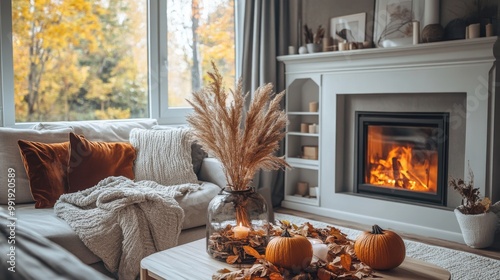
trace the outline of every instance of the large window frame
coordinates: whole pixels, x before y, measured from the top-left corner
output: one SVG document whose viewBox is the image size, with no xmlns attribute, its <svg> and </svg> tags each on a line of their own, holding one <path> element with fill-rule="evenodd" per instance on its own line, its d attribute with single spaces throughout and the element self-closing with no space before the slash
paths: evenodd
<svg viewBox="0 0 500 280">
<path fill-rule="evenodd" d="M 148 58 L 149 82 L 148 80 L 149 92 L 149 117 L 157 119 L 160 124 L 182 124 L 186 123 L 186 117 L 192 110 L 192 108 L 169 108 L 168 101 L 167 36 L 161 34 L 167 34 L 167 26 L 166 17 L 162 15 L 166 9 L 166 1 L 158 0 L 148 0 L 148 31 L 149 49 Z M 31 123 L 15 123 L 14 84 L 12 38 L 12 5 L 11 1 L 0 1 L 0 116 L 0 127 L 26 127 L 31 125 Z M 235 21 L 236 69 L 236 77 L 240 76 L 238 58 L 241 57 L 241 52 L 238 47 L 242 37 L 238 35 L 241 31 L 243 10 L 244 5 L 240 1 L 234 0 L 235 4 Z"/>
</svg>

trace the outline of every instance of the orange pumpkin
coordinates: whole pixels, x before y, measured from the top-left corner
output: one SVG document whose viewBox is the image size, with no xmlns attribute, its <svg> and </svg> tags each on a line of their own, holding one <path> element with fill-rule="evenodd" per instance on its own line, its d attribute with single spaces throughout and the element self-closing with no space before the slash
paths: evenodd
<svg viewBox="0 0 500 280">
<path fill-rule="evenodd" d="M 306 237 L 299 235 L 291 236 L 287 229 L 285 230 L 282 235 L 274 238 L 267 244 L 265 255 L 265 259 L 270 262 L 279 267 L 282 267 L 296 272 L 306 268 L 310 265 L 312 259 L 313 253 L 312 245 Z"/>
<path fill-rule="evenodd" d="M 379 270 L 388 270 L 397 267 L 404 261 L 406 252 L 405 245 L 401 237 L 393 231 L 381 229 L 377 224 L 372 227 L 372 232 L 365 232 L 358 237 L 355 242 L 354 247 L 355 252 L 358 258 L 363 262 L 374 269 Z"/>
</svg>

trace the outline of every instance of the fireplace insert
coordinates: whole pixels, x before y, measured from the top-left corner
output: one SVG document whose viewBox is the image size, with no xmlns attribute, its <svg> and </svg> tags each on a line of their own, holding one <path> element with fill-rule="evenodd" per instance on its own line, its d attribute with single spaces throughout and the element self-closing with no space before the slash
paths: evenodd
<svg viewBox="0 0 500 280">
<path fill-rule="evenodd" d="M 356 151 L 357 162 L 355 176 L 355 192 L 362 194 L 390 199 L 446 206 L 448 135 L 449 113 L 408 113 L 356 112 L 356 136 L 357 140 Z"/>
</svg>

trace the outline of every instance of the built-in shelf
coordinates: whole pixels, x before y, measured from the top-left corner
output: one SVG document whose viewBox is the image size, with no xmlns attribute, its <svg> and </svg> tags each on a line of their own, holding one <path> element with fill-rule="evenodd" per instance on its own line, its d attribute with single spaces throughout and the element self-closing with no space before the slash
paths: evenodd
<svg viewBox="0 0 500 280">
<path fill-rule="evenodd" d="M 301 116 L 319 116 L 319 112 L 288 112 L 286 113 L 290 116 L 296 116 L 294 115 Z"/>
<path fill-rule="evenodd" d="M 289 135 L 296 136 L 304 136 L 308 137 L 306 136 L 313 137 L 319 137 L 319 134 L 317 133 L 310 133 L 294 132 L 293 131 L 291 132 L 286 133 Z"/>
<path fill-rule="evenodd" d="M 286 159 L 292 168 L 285 171 L 285 200 L 305 204 L 319 206 L 319 199 L 316 197 L 301 196 L 297 194 L 299 184 L 307 183 L 309 190 L 319 187 L 319 155 L 317 160 L 301 158 L 311 151 L 311 147 L 318 152 L 320 135 L 319 132 L 309 133 L 310 126 L 313 125 L 312 132 L 315 124 L 319 130 L 320 121 L 319 104 L 320 97 L 319 76 L 298 76 L 287 80 L 286 109 L 289 122 L 285 139 L 286 147 L 285 149 Z"/>
<path fill-rule="evenodd" d="M 312 168 L 309 166 L 314 165 L 316 166 L 314 169 L 318 169 L 317 166 L 320 162 L 317 160 L 306 159 L 294 157 L 287 157 L 287 162 L 292 165 L 296 165 L 298 167 L 304 167 L 304 165 L 308 168 Z"/>
</svg>

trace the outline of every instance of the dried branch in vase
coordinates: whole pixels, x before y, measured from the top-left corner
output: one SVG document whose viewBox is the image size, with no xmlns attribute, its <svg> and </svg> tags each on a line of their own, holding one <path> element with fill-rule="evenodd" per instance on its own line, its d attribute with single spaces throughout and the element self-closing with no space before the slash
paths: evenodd
<svg viewBox="0 0 500 280">
<path fill-rule="evenodd" d="M 248 188 L 252 181 L 255 174 L 258 170 L 273 170 L 289 167 L 285 159 L 274 155 L 279 147 L 280 141 L 284 136 L 287 123 L 287 117 L 284 111 L 280 110 L 280 102 L 285 92 L 277 94 L 273 93 L 271 84 L 267 84 L 258 88 L 255 92 L 243 124 L 242 124 L 245 101 L 249 94 L 242 94 L 242 80 L 240 79 L 235 90 L 226 91 L 223 87 L 223 79 L 216 66 L 212 62 L 213 72 L 208 73 L 211 80 L 210 84 L 198 91 L 193 93 L 193 99 L 187 101 L 193 106 L 194 112 L 186 119 L 192 127 L 194 136 L 205 151 L 219 159 L 223 166 L 226 178 L 230 187 L 234 190 L 243 190 Z M 231 96 L 233 101 L 229 102 Z"/>
</svg>

